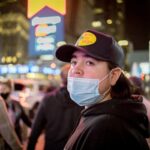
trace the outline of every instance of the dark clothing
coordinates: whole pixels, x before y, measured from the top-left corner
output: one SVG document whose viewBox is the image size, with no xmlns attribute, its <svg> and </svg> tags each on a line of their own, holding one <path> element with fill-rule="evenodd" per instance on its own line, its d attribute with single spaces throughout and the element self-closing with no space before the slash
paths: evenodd
<svg viewBox="0 0 150 150">
<path fill-rule="evenodd" d="M 45 130 L 45 145 L 44 149 L 47 150 L 63 150 L 63 148 L 69 137 L 72 131 L 77 124 L 78 119 L 80 118 L 80 114 L 82 107 L 81 107 L 76 104 L 70 99 L 69 94 L 66 88 L 60 88 L 47 95 L 40 104 L 34 121 L 33 122 L 31 133 L 28 144 L 28 150 L 34 150 L 37 140 L 42 131 Z"/>
<path fill-rule="evenodd" d="M 23 142 L 22 135 L 22 131 L 21 127 L 22 128 L 20 124 L 21 119 L 23 122 L 24 123 L 29 127 L 31 127 L 31 123 L 30 119 L 29 119 L 20 103 L 17 101 L 11 100 L 8 102 L 6 102 L 7 110 L 8 108 L 8 113 L 11 114 L 9 113 L 11 110 L 12 114 L 10 115 L 9 115 L 12 122 L 14 126 L 16 133 L 17 134 L 20 141 Z"/>
<path fill-rule="evenodd" d="M 0 96 L 0 150 L 22 150 L 22 147 L 20 142 L 15 132 L 11 123 L 8 115 L 6 106 L 3 100 L 3 98 L 2 100 Z"/>
<path fill-rule="evenodd" d="M 68 141 L 65 147 L 65 150 L 113 150 L 111 149 L 118 150 L 149 150 L 149 148 L 145 138 L 149 136 L 149 128 L 148 119 L 147 119 L 145 106 L 140 102 L 135 101 L 131 99 L 123 99 L 121 100 L 117 99 L 113 99 L 111 100 L 105 101 L 98 104 L 92 106 L 82 111 L 82 116 L 80 121 L 75 131 Z"/>
</svg>

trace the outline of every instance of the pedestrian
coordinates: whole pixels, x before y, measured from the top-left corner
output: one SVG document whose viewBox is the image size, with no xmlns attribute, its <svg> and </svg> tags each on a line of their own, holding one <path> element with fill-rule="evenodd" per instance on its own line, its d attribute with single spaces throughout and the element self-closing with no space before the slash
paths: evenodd
<svg viewBox="0 0 150 150">
<path fill-rule="evenodd" d="M 22 144 L 23 142 L 22 131 L 22 127 L 21 120 L 22 122 L 23 123 L 29 127 L 31 127 L 31 121 L 24 110 L 24 109 L 21 105 L 19 101 L 13 100 L 10 95 L 11 95 L 12 91 L 13 91 L 12 86 L 12 82 L 8 79 L 4 79 L 6 80 L 1 80 L 0 83 L 0 91 L 1 95 L 3 98 L 5 102 L 7 109 L 10 120 L 11 121 L 14 128 L 18 137 L 21 142 Z"/>
<path fill-rule="evenodd" d="M 85 106 L 85 109 L 82 111 L 81 118 L 76 128 L 65 145 L 64 150 L 113 150 L 111 149 L 120 150 L 148 150 L 149 148 L 145 138 L 149 137 L 148 119 L 146 113 L 146 109 L 142 102 L 132 98 L 132 93 L 130 89 L 131 85 L 128 79 L 124 74 L 122 70 L 124 65 L 124 54 L 123 50 L 117 43 L 113 37 L 104 33 L 98 32 L 94 30 L 86 30 L 80 37 L 77 41 L 75 45 L 68 44 L 60 47 L 56 50 L 56 57 L 60 60 L 66 62 L 70 62 L 71 66 L 68 75 L 68 84 L 67 88 L 72 99 L 74 101 L 81 106 Z"/>
<path fill-rule="evenodd" d="M 140 97 L 142 97 L 143 104 L 146 106 L 147 114 L 149 122 L 150 124 L 150 100 L 147 99 L 145 90 L 144 89 L 144 84 L 143 80 L 139 77 L 135 76 L 130 76 L 129 79 L 130 80 L 132 85 L 133 85 L 133 95 L 134 93 L 137 97 L 137 95 Z M 148 139 L 147 137 L 147 141 L 148 143 L 150 148 L 150 136 Z"/>
<path fill-rule="evenodd" d="M 149 101 L 146 95 L 146 93 L 144 87 L 144 83 L 140 77 L 134 76 L 130 76 L 129 79 L 130 80 L 132 85 L 133 85 L 133 94 L 142 96 L 143 103 L 145 104 L 147 111 L 147 113 L 149 121 L 150 123 L 150 99 Z"/>
<path fill-rule="evenodd" d="M 39 101 L 36 101 L 33 105 L 31 109 L 29 111 L 29 116 L 32 121 L 34 118 L 40 103 Z"/>
<path fill-rule="evenodd" d="M 33 120 L 33 124 L 27 147 L 27 150 L 34 150 L 38 139 L 41 134 L 44 130 L 45 139 L 44 140 L 44 150 L 62 150 L 64 146 L 67 141 L 69 136 L 76 125 L 77 122 L 80 117 L 80 113 L 82 109 L 83 108 L 79 106 L 71 100 L 68 92 L 66 86 L 67 88 L 67 76 L 70 66 L 69 64 L 65 64 L 61 69 L 61 77 L 62 81 L 60 87 L 47 94 L 41 102 L 35 116 L 35 119 Z"/>
<path fill-rule="evenodd" d="M 9 119 L 8 112 L 7 114 L 7 109 L 5 104 L 4 101 L 0 95 L 0 150 L 21 150 L 22 148 L 22 146 L 19 140 L 11 123 Z"/>
</svg>

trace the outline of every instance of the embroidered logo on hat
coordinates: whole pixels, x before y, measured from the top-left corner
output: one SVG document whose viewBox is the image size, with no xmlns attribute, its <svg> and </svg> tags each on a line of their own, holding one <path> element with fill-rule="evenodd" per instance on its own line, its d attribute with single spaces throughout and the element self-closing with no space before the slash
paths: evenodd
<svg viewBox="0 0 150 150">
<path fill-rule="evenodd" d="M 93 33 L 89 32 L 84 32 L 78 40 L 75 45 L 78 46 L 86 46 L 94 44 L 96 41 L 96 37 Z"/>
</svg>

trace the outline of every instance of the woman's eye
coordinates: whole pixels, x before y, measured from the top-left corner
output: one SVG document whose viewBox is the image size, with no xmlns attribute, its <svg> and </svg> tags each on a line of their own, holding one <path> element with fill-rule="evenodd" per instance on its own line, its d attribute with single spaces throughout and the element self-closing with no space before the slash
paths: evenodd
<svg viewBox="0 0 150 150">
<path fill-rule="evenodd" d="M 71 60 L 71 62 L 70 62 L 72 66 L 75 66 L 77 62 L 75 60 Z"/>
<path fill-rule="evenodd" d="M 87 61 L 86 64 L 89 65 L 94 65 L 94 62 L 90 61 Z"/>
</svg>

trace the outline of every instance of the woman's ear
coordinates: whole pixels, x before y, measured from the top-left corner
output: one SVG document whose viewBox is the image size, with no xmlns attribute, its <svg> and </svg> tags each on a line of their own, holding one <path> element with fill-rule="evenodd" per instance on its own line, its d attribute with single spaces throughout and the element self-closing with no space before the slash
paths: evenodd
<svg viewBox="0 0 150 150">
<path fill-rule="evenodd" d="M 118 67 L 114 69 L 112 69 L 111 74 L 111 79 L 110 82 L 111 80 L 111 85 L 114 86 L 119 78 L 121 74 L 122 70 Z"/>
</svg>

